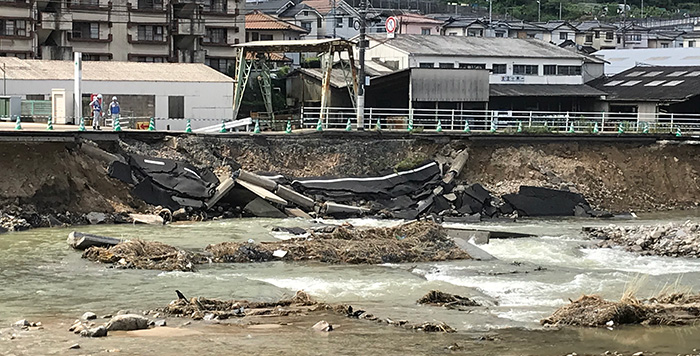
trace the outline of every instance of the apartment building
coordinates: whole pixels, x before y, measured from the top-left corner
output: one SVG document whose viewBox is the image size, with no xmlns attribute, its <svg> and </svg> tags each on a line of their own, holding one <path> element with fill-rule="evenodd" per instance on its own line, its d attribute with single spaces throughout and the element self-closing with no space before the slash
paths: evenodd
<svg viewBox="0 0 700 356">
<path fill-rule="evenodd" d="M 226 71 L 235 59 L 236 50 L 232 47 L 244 40 L 244 2 L 240 0 L 13 0 L 0 0 L 0 56 L 55 60 L 71 60 L 73 52 L 82 52 L 84 61 L 103 61 L 108 60 L 146 62 L 195 62 L 206 63 L 217 70 Z"/>
</svg>

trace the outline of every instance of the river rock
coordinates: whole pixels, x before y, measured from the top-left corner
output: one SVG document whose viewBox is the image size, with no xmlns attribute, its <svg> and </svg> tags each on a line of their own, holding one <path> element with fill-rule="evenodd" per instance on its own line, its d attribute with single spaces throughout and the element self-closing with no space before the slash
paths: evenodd
<svg viewBox="0 0 700 356">
<path fill-rule="evenodd" d="M 31 324 L 28 320 L 24 319 L 16 321 L 13 325 L 19 327 L 30 327 L 31 325 Z"/>
<path fill-rule="evenodd" d="M 81 319 L 86 320 L 92 320 L 97 318 L 97 315 L 95 313 L 89 312 L 87 312 L 82 315 Z"/>
<path fill-rule="evenodd" d="M 97 327 L 83 330 L 79 334 L 83 337 L 103 337 L 107 336 L 108 331 L 106 327 L 101 325 Z"/>
<path fill-rule="evenodd" d="M 673 224 L 625 227 L 612 226 L 593 228 L 585 228 L 584 231 L 590 238 L 599 239 L 598 247 L 604 248 L 616 246 L 620 246 L 630 251 L 646 255 L 654 255 L 674 257 L 700 257 L 700 233 L 694 223 L 687 222 L 683 224 Z"/>
<path fill-rule="evenodd" d="M 145 329 L 148 328 L 148 319 L 143 316 L 135 314 L 124 314 L 122 315 L 118 315 L 112 318 L 106 325 L 107 331 L 111 331 L 124 330 L 124 331 Z"/>
<path fill-rule="evenodd" d="M 324 320 L 322 320 L 313 325 L 312 329 L 319 332 L 329 332 L 333 330 L 333 326 Z"/>
<path fill-rule="evenodd" d="M 94 225 L 99 224 L 103 224 L 107 222 L 107 218 L 108 218 L 107 214 L 103 213 L 95 212 L 91 212 L 87 214 L 86 213 L 85 217 L 90 223 Z"/>
<path fill-rule="evenodd" d="M 76 344 L 71 345 L 69 348 L 70 349 L 80 349 L 81 347 L 80 345 L 76 343 Z"/>
</svg>

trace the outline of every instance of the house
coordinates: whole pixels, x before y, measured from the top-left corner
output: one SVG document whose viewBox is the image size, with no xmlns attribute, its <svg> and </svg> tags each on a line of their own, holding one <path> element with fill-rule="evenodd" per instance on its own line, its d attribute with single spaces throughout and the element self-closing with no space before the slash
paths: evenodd
<svg viewBox="0 0 700 356">
<path fill-rule="evenodd" d="M 487 37 L 503 37 L 525 39 L 530 38 L 534 39 L 535 38 L 543 39 L 545 35 L 549 33 L 549 30 L 543 27 L 523 21 L 494 21 L 487 32 Z"/>
<path fill-rule="evenodd" d="M 585 21 L 575 25 L 578 30 L 575 41 L 577 45 L 586 46 L 591 46 L 597 50 L 606 49 L 613 49 L 617 47 L 616 36 L 617 27 L 613 25 L 603 23 L 597 20 Z"/>
<path fill-rule="evenodd" d="M 271 15 L 266 14 L 258 10 L 256 10 L 245 15 L 246 42 L 259 41 L 271 41 L 298 40 L 305 36 L 309 31 L 291 23 L 280 19 Z"/>
<path fill-rule="evenodd" d="M 235 58 L 236 52 L 232 46 L 243 41 L 244 31 L 243 9 L 246 2 L 230 0 L 202 0 L 197 7 L 191 3 L 172 0 L 107 0 L 73 1 L 62 0 L 42 1 L 19 0 L 15 1 L 0 1 L 0 56 L 10 56 L 50 60 L 72 60 L 73 52 L 81 52 L 85 61 L 184 62 L 195 62 L 206 63 L 217 70 L 226 71 Z"/>
<path fill-rule="evenodd" d="M 545 33 L 540 39 L 558 45 L 560 45 L 568 41 L 575 41 L 578 29 L 566 21 L 551 21 L 546 23 L 536 24 L 539 26 L 547 29 L 549 33 Z"/>
<path fill-rule="evenodd" d="M 651 29 L 648 35 L 648 48 L 670 48 L 681 47 L 683 43 L 682 36 L 686 32 L 677 30 Z"/>
<path fill-rule="evenodd" d="M 308 31 L 304 39 L 312 39 L 335 38 L 349 39 L 359 34 L 359 14 L 353 7 L 343 0 L 304 0 L 289 8 L 280 14 L 280 18 L 284 19 Z"/>
<path fill-rule="evenodd" d="M 603 75 L 604 60 L 578 54 L 540 40 L 532 39 L 450 36 L 398 35 L 393 39 L 370 37 L 370 45 L 366 55 L 368 59 L 381 62 L 394 67 L 398 71 L 415 68 L 455 70 L 454 75 L 461 70 L 480 70 L 485 71 L 490 90 L 489 108 L 496 108 L 508 110 L 562 110 L 579 111 L 593 108 L 594 101 L 604 93 L 587 85 L 588 81 Z"/>
<path fill-rule="evenodd" d="M 485 23 L 478 19 L 455 19 L 449 18 L 442 27 L 442 34 L 448 36 L 461 36 L 480 37 L 484 36 L 488 28 Z"/>
<path fill-rule="evenodd" d="M 192 121 L 192 127 L 212 125 L 232 116 L 233 96 L 233 79 L 203 64 L 195 63 L 146 63 L 115 61 L 87 61 L 82 63 L 82 113 L 74 113 L 74 62 L 68 61 L 23 60 L 11 57 L 0 57 L 0 65 L 6 69 L 6 85 L 7 95 L 25 100 L 41 101 L 50 108 L 49 115 L 52 115 L 56 123 L 77 123 L 74 116 L 89 116 L 90 93 L 101 93 L 107 102 L 111 96 L 117 96 L 121 106 L 122 116 L 128 117 L 151 118 L 197 119 Z M 185 130 L 185 119 L 174 122 L 171 129 Z M 46 121 L 46 115 L 39 118 Z"/>
<path fill-rule="evenodd" d="M 278 16 L 285 12 L 287 10 L 295 6 L 297 0 L 246 0 L 245 10 L 248 12 L 258 11 L 267 14 Z"/>
<path fill-rule="evenodd" d="M 594 56 L 604 60 L 609 63 L 605 67 L 605 76 L 611 76 L 640 65 L 653 66 L 700 66 L 700 48 L 650 48 L 648 49 L 617 49 L 603 50 L 595 52 Z"/>
<path fill-rule="evenodd" d="M 614 113 L 632 114 L 642 120 L 650 118 L 656 118 L 658 113 L 689 113 L 696 114 L 700 101 L 700 65 L 693 66 L 638 66 L 628 69 L 613 76 L 596 80 L 591 83 L 596 88 L 607 93 L 605 110 Z"/>
<path fill-rule="evenodd" d="M 692 48 L 696 47 L 700 47 L 700 31 L 693 31 L 684 34 L 680 36 L 680 40 L 683 41 L 679 43 L 679 47 Z"/>
<path fill-rule="evenodd" d="M 623 24 L 619 26 L 616 32 L 616 48 L 623 49 L 649 48 L 649 41 L 650 29 L 632 23 L 630 24 Z"/>
<path fill-rule="evenodd" d="M 398 27 L 396 33 L 400 34 L 436 35 L 440 35 L 443 21 L 438 20 L 415 13 L 406 13 L 398 16 Z"/>
</svg>

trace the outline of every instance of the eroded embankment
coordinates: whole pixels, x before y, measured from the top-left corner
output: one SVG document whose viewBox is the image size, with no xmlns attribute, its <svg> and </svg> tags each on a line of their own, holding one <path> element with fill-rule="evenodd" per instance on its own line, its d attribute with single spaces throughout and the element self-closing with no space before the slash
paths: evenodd
<svg viewBox="0 0 700 356">
<path fill-rule="evenodd" d="M 459 180 L 466 183 L 480 182 L 493 193 L 502 194 L 516 192 L 520 185 L 529 185 L 568 189 L 582 193 L 597 207 L 611 211 L 671 209 L 695 206 L 700 199 L 698 145 L 667 143 L 646 144 L 615 142 L 548 143 L 544 141 L 487 143 L 462 139 L 409 136 L 402 138 L 386 138 L 379 134 L 343 138 L 320 136 L 252 136 L 240 137 L 192 136 L 166 137 L 148 143 L 132 139 L 99 144 L 112 153 L 129 152 L 188 161 L 197 166 L 214 168 L 219 171 L 231 171 L 241 167 L 252 172 L 277 172 L 293 177 L 378 175 L 397 167 L 410 167 L 425 159 L 436 159 L 439 163 L 464 148 L 469 148 L 469 159 Z M 150 208 L 129 195 L 129 187 L 106 176 L 106 163 L 80 149 L 80 143 L 0 143 L 0 163 L 3 178 L 0 182 L 0 209 L 29 220 L 31 226 L 46 226 L 84 221 L 80 214 L 91 212 L 141 212 Z M 54 214 L 50 219 L 41 214 Z"/>
</svg>

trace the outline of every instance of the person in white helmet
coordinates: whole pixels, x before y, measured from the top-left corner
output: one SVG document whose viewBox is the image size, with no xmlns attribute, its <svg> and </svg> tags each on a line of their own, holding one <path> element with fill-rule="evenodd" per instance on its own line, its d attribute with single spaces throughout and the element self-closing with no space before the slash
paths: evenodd
<svg viewBox="0 0 700 356">
<path fill-rule="evenodd" d="M 120 115 L 120 105 L 118 101 L 116 96 L 113 96 L 109 108 L 109 112 L 113 120 L 119 117 Z"/>
<path fill-rule="evenodd" d="M 100 122 L 102 111 L 102 95 L 98 94 L 92 101 L 90 104 L 93 113 L 93 117 L 92 126 L 94 130 L 100 130 Z"/>
</svg>

